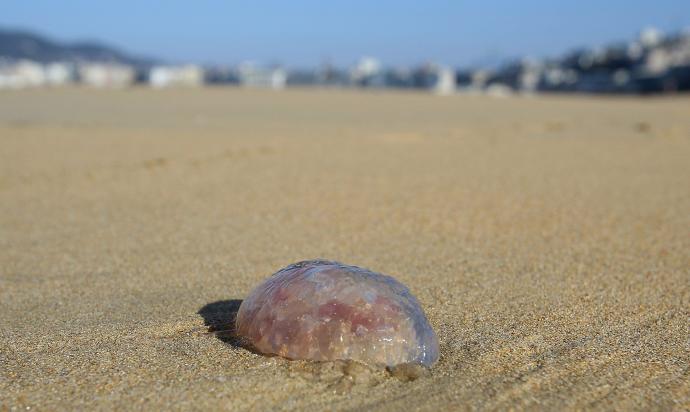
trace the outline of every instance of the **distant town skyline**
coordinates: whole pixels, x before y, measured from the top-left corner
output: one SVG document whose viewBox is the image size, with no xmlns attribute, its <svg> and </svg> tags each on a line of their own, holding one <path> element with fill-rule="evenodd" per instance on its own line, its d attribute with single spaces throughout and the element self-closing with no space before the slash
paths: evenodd
<svg viewBox="0 0 690 412">
<path fill-rule="evenodd" d="M 114 45 L 130 52 L 180 62 L 231 64 L 249 60 L 265 64 L 277 63 L 293 67 L 315 66 L 327 61 L 336 65 L 351 65 L 362 56 L 374 56 L 387 65 L 408 65 L 431 61 L 457 66 L 492 64 L 507 58 L 556 56 L 575 48 L 603 45 L 618 40 L 627 40 L 641 29 L 652 26 L 668 32 L 690 27 L 690 10 L 684 0 L 661 0 L 653 3 L 637 0 L 599 2 L 588 0 L 568 4 L 543 1 L 512 2 L 507 0 L 482 1 L 387 1 L 367 2 L 359 0 L 324 2 L 310 0 L 289 2 L 267 1 L 246 3 L 205 0 L 195 2 L 122 0 L 117 2 L 27 0 L 2 4 L 0 26 L 31 30 L 65 41 L 95 40 Z"/>
</svg>

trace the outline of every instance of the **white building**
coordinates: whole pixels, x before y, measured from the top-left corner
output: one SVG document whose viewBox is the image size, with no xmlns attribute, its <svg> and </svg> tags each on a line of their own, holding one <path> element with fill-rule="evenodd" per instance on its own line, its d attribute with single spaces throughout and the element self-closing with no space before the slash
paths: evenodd
<svg viewBox="0 0 690 412">
<path fill-rule="evenodd" d="M 21 60 L 17 62 L 9 62 L 3 63 L 0 67 L 0 88 L 9 89 L 22 89 L 28 87 L 36 87 L 43 86 L 46 82 L 45 70 L 41 64 L 28 60 Z"/>
<path fill-rule="evenodd" d="M 149 73 L 149 84 L 153 87 L 158 88 L 184 86 L 199 86 L 203 85 L 204 79 L 204 72 L 201 67 L 193 65 L 188 65 L 184 66 L 157 66 L 151 69 Z"/>
<path fill-rule="evenodd" d="M 353 83 L 357 84 L 367 80 L 379 74 L 381 70 L 381 66 L 380 62 L 376 59 L 371 57 L 362 57 L 357 64 L 351 71 L 350 76 Z"/>
<path fill-rule="evenodd" d="M 259 68 L 250 63 L 241 64 L 238 70 L 240 84 L 244 86 L 253 87 L 259 87 L 275 89 L 282 89 L 286 86 L 287 74 L 285 70 L 281 68 Z"/>
<path fill-rule="evenodd" d="M 650 50 L 645 58 L 644 65 L 645 71 L 650 74 L 660 74 L 671 68 L 690 65 L 690 36 L 684 35 L 665 44 L 655 47 Z"/>
<path fill-rule="evenodd" d="M 647 56 L 645 60 L 645 69 L 647 73 L 652 74 L 659 74 L 664 72 L 671 67 L 671 54 L 668 49 L 660 48 L 655 48 L 650 51 Z"/>
<path fill-rule="evenodd" d="M 517 87 L 521 92 L 528 93 L 536 92 L 544 69 L 543 65 L 536 61 L 529 59 L 524 59 L 521 63 L 521 69 L 519 74 Z"/>
<path fill-rule="evenodd" d="M 79 66 L 79 76 L 83 84 L 94 87 L 103 88 L 117 88 L 129 86 L 135 81 L 135 70 L 130 66 L 118 64 L 90 63 L 86 63 Z"/>
<path fill-rule="evenodd" d="M 51 86 L 61 86 L 69 84 L 75 80 L 76 74 L 73 65 L 66 63 L 50 63 L 44 67 L 46 83 Z"/>
<path fill-rule="evenodd" d="M 455 72 L 449 68 L 441 66 L 435 67 L 436 77 L 436 82 L 432 90 L 435 93 L 441 95 L 448 95 L 454 93 L 456 89 L 456 85 Z"/>
<path fill-rule="evenodd" d="M 17 62 L 6 62 L 0 66 L 0 88 L 4 88 L 19 89 L 31 87 L 38 87 L 46 84 L 46 76 L 44 68 L 41 64 L 27 60 L 21 60 Z"/>
<path fill-rule="evenodd" d="M 47 80 L 44 68 L 41 64 L 32 61 L 22 60 L 16 65 L 15 69 L 21 83 L 20 87 L 37 87 L 45 85 Z"/>
<path fill-rule="evenodd" d="M 647 27 L 640 32 L 639 38 L 639 42 L 645 47 L 649 48 L 654 47 L 660 44 L 664 37 L 662 32 L 655 28 L 651 27 Z"/>
</svg>

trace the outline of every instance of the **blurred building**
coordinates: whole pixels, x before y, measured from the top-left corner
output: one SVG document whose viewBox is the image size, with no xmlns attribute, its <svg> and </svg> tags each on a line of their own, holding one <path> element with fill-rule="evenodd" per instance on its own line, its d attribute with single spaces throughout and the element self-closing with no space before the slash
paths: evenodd
<svg viewBox="0 0 690 412">
<path fill-rule="evenodd" d="M 286 86 L 287 78 L 287 74 L 285 70 L 279 67 L 269 68 L 262 68 L 250 63 L 245 63 L 239 66 L 238 71 L 239 83 L 244 86 L 253 87 L 277 89 L 281 89 Z"/>
<path fill-rule="evenodd" d="M 135 81 L 136 73 L 133 67 L 119 64 L 99 63 L 86 63 L 80 65 L 78 69 L 78 73 L 81 83 L 90 86 L 100 88 L 120 88 L 132 85 Z"/>
<path fill-rule="evenodd" d="M 313 70 L 303 69 L 298 70 L 291 70 L 287 72 L 286 77 L 286 86 L 290 87 L 295 86 L 299 87 L 302 86 L 315 86 L 320 85 L 317 71 Z"/>
<path fill-rule="evenodd" d="M 381 85 L 381 64 L 377 59 L 370 57 L 362 57 L 351 71 L 350 74 L 350 80 L 353 85 L 364 86 Z"/>
<path fill-rule="evenodd" d="M 22 87 L 36 87 L 45 85 L 47 82 L 46 72 L 41 64 L 27 60 L 23 60 L 18 63 L 15 68 L 18 78 L 23 82 Z"/>
<path fill-rule="evenodd" d="M 435 93 L 441 95 L 446 95 L 454 93 L 456 88 L 455 81 L 455 76 L 454 71 L 447 67 L 437 66 L 434 71 L 435 73 L 435 81 L 431 90 Z"/>
<path fill-rule="evenodd" d="M 77 76 L 76 70 L 73 64 L 61 62 L 48 63 L 44 68 L 46 80 L 46 83 L 51 86 L 62 86 L 70 84 L 76 80 Z"/>
<path fill-rule="evenodd" d="M 338 68 L 327 62 L 320 66 L 316 73 L 316 80 L 317 84 L 327 86 L 334 86 L 341 87 L 350 85 L 350 80 L 349 75 L 346 70 Z"/>
<path fill-rule="evenodd" d="M 221 85 L 238 85 L 240 82 L 238 71 L 235 68 L 223 66 L 215 66 L 204 69 L 204 84 Z"/>
<path fill-rule="evenodd" d="M 188 65 L 184 66 L 154 66 L 149 72 L 149 84 L 153 87 L 157 88 L 172 87 L 196 87 L 204 85 L 204 71 L 201 67 L 194 65 Z"/>
<path fill-rule="evenodd" d="M 667 36 L 655 29 L 644 29 L 638 37 L 627 43 L 616 43 L 603 47 L 573 51 L 560 58 L 544 60 L 525 60 L 506 64 L 493 71 L 479 70 L 472 71 L 462 70 L 456 73 L 456 83 L 464 90 L 475 90 L 502 95 L 509 91 L 532 92 L 621 93 L 659 93 L 690 90 L 690 33 L 683 33 Z"/>
<path fill-rule="evenodd" d="M 404 67 L 400 67 L 392 69 L 386 70 L 384 75 L 386 87 L 395 88 L 411 88 L 415 87 L 414 80 L 414 70 Z"/>
<path fill-rule="evenodd" d="M 472 90 L 479 90 L 484 89 L 488 85 L 491 78 L 492 78 L 492 74 L 490 70 L 484 69 L 480 69 L 472 72 L 470 78 L 469 88 Z"/>
<path fill-rule="evenodd" d="M 151 68 L 153 60 L 126 60 L 110 52 L 94 53 L 82 48 L 82 55 L 66 62 L 43 59 L 43 63 L 27 60 L 19 60 L 11 55 L 0 56 L 0 88 L 22 88 L 63 85 L 78 82 L 95 87 L 126 87 L 136 82 L 149 84 L 154 87 L 197 86 L 204 84 L 238 84 L 246 86 L 279 89 L 289 86 L 324 86 L 378 88 L 400 88 L 424 90 L 438 94 L 450 94 L 457 90 L 505 95 L 515 92 L 523 93 L 544 92 L 575 93 L 634 93 L 639 94 L 690 91 L 690 30 L 668 35 L 652 28 L 641 31 L 637 37 L 628 42 L 614 43 L 603 47 L 575 50 L 557 58 L 536 60 L 516 59 L 497 67 L 453 70 L 439 64 L 428 64 L 416 67 L 388 68 L 374 57 L 363 57 L 350 70 L 335 67 L 327 63 L 318 68 L 287 71 L 280 67 L 268 67 L 245 63 L 235 67 L 212 67 L 160 65 Z"/>
<path fill-rule="evenodd" d="M 347 71 L 339 69 L 327 63 L 316 69 L 295 69 L 287 72 L 286 87 L 295 86 L 299 87 L 308 86 L 337 87 L 343 87 L 351 85 L 351 81 L 350 76 Z"/>
</svg>

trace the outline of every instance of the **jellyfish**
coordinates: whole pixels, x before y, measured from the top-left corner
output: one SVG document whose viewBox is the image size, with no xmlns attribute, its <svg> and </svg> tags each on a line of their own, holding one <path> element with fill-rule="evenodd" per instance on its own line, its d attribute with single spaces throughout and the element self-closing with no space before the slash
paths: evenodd
<svg viewBox="0 0 690 412">
<path fill-rule="evenodd" d="M 236 334 L 260 353 L 294 359 L 322 361 L 347 360 L 390 367 L 406 364 L 417 364 L 430 368 L 439 358 L 438 339 L 417 300 L 403 284 L 391 277 L 362 268 L 326 260 L 309 260 L 290 265 L 280 270 L 255 288 L 241 304 L 236 317 Z"/>
</svg>

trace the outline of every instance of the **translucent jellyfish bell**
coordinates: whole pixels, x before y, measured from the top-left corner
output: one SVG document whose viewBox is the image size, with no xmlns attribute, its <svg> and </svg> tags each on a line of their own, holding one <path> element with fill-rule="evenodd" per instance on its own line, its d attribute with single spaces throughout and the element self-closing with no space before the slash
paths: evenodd
<svg viewBox="0 0 690 412">
<path fill-rule="evenodd" d="M 277 355 L 292 359 L 327 360 L 354 360 L 366 363 L 393 366 L 408 363 L 418 363 L 430 368 L 439 358 L 438 340 L 418 302 L 405 286 L 391 277 L 361 268 L 331 261 L 313 260 L 294 264 L 280 270 L 253 290 L 240 306 L 236 320 L 236 332 L 261 353 Z"/>
</svg>

